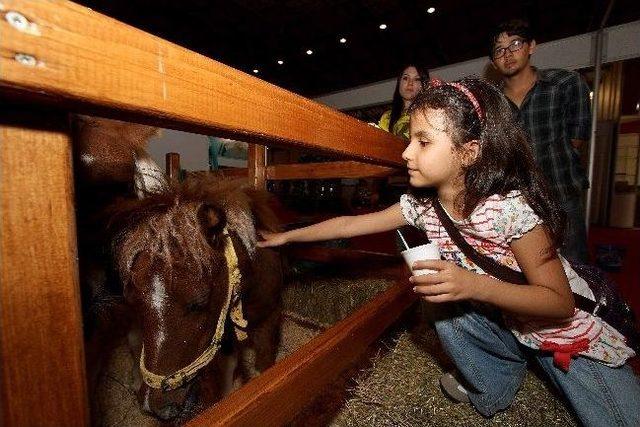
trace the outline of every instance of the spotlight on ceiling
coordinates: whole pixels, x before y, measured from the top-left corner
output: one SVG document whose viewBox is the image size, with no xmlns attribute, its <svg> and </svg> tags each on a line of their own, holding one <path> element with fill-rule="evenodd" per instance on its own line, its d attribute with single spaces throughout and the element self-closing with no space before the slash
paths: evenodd
<svg viewBox="0 0 640 427">
<path fill-rule="evenodd" d="M 284 63 L 284 61 L 282 60 L 277 60 L 277 62 L 279 65 L 283 65 Z"/>
<path fill-rule="evenodd" d="M 339 42 L 343 44 L 347 42 L 347 39 L 343 37 L 339 39 Z"/>
<path fill-rule="evenodd" d="M 387 26 L 386 24 L 380 24 L 379 27 L 379 29 L 384 30 L 388 27 Z"/>
<path fill-rule="evenodd" d="M 427 9 L 427 13 L 432 14 L 434 13 L 436 9 L 434 7 L 430 7 Z"/>
<path fill-rule="evenodd" d="M 313 53 L 314 52 L 310 49 L 306 51 L 307 56 L 308 55 L 312 55 Z"/>
<path fill-rule="evenodd" d="M 259 72 L 259 70 L 257 69 L 253 69 L 253 73 L 256 74 L 260 73 Z"/>
</svg>

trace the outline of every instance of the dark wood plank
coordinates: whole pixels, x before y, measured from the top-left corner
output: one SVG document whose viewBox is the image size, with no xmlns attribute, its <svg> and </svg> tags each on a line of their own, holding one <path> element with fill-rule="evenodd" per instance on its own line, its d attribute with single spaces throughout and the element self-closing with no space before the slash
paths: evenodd
<svg viewBox="0 0 640 427">
<path fill-rule="evenodd" d="M 361 178 L 386 177 L 398 173 L 398 169 L 394 168 L 365 164 L 353 161 L 340 161 L 336 162 L 275 165 L 266 167 L 266 179 L 273 180 L 304 179 L 352 178 Z"/>
<path fill-rule="evenodd" d="M 0 49 L 10 54 L 0 56 L 0 85 L 16 93 L 41 97 L 86 112 L 97 110 L 102 114 L 117 116 L 204 134 L 228 136 L 239 140 L 320 149 L 353 158 L 391 166 L 403 166 L 401 154 L 406 144 L 401 139 L 330 108 L 309 100 L 198 54 L 99 14 L 85 7 L 63 0 L 1 0 L 5 10 L 19 12 L 35 24 L 26 32 L 17 30 L 4 19 L 0 20 Z M 13 58 L 16 52 L 33 55 L 33 66 L 24 65 Z"/>
<path fill-rule="evenodd" d="M 77 264 L 70 139 L 64 128 L 67 122 L 66 115 L 24 114 L 13 109 L 4 111 L 0 119 L 0 311 L 1 426 L 55 426 L 88 425 L 88 419 L 83 342 Z"/>
<path fill-rule="evenodd" d="M 256 189 L 266 190 L 265 166 L 266 162 L 266 148 L 263 146 L 250 143 L 248 151 L 248 171 L 250 182 L 252 182 Z"/>
<path fill-rule="evenodd" d="M 416 298 L 407 282 L 400 282 L 368 303 L 355 313 L 311 341 L 294 353 L 191 421 L 186 426 L 259 426 L 264 427 L 285 425 L 317 395 L 320 391 L 334 380 L 340 372 L 356 360 L 363 352 Z"/>
</svg>

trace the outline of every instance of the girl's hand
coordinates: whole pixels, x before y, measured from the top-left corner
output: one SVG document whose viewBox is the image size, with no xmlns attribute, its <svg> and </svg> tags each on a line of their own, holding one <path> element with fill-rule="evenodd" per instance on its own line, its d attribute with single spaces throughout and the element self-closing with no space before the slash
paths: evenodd
<svg viewBox="0 0 640 427">
<path fill-rule="evenodd" d="M 276 233 L 264 230 L 258 230 L 258 234 L 265 240 L 261 241 L 258 241 L 257 244 L 258 247 L 263 248 L 274 247 L 284 245 L 288 242 L 285 236 L 286 233 Z"/>
<path fill-rule="evenodd" d="M 409 280 L 414 286 L 414 292 L 418 293 L 427 301 L 435 303 L 464 300 L 476 299 L 480 286 L 474 286 L 480 275 L 458 266 L 454 262 L 439 260 L 426 260 L 414 262 L 413 269 L 428 269 L 435 270 L 436 273 L 415 276 L 411 276 Z"/>
</svg>

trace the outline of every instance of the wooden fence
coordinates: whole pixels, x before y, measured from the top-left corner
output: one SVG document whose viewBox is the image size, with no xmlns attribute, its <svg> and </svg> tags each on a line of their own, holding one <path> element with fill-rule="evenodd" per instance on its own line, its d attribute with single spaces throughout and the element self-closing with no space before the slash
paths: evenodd
<svg viewBox="0 0 640 427">
<path fill-rule="evenodd" d="M 272 179 L 384 176 L 403 164 L 401 154 L 405 144 L 398 138 L 324 106 L 65 0 L 0 0 L 0 6 L 0 196 L 0 423 L 5 426 L 88 425 L 89 415 L 84 358 L 73 197 L 72 146 L 68 124 L 68 113 L 92 114 L 210 135 L 222 136 L 257 144 L 250 155 L 249 172 L 257 187 Z M 373 340 L 412 302 L 409 288 L 400 280 L 398 284 L 191 422 L 192 425 L 279 425 L 287 422 Z M 346 159 L 331 165 L 266 165 L 263 145 L 321 150 Z"/>
</svg>

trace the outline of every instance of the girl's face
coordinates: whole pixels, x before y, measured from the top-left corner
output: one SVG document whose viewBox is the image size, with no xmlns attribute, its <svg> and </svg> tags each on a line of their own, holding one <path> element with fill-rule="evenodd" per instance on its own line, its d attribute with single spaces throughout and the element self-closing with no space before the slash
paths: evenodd
<svg viewBox="0 0 640 427">
<path fill-rule="evenodd" d="M 411 185 L 415 187 L 434 187 L 438 189 L 455 187 L 462 170 L 462 163 L 452 140 L 446 132 L 446 118 L 442 110 L 427 109 L 413 113 L 410 118 L 410 143 L 403 153 L 403 159 L 406 161 Z"/>
<path fill-rule="evenodd" d="M 421 78 L 417 70 L 414 66 L 408 66 L 403 72 L 400 78 L 399 85 L 399 93 L 403 100 L 408 101 L 412 101 L 416 96 L 419 91 L 422 87 L 422 83 Z"/>
</svg>

